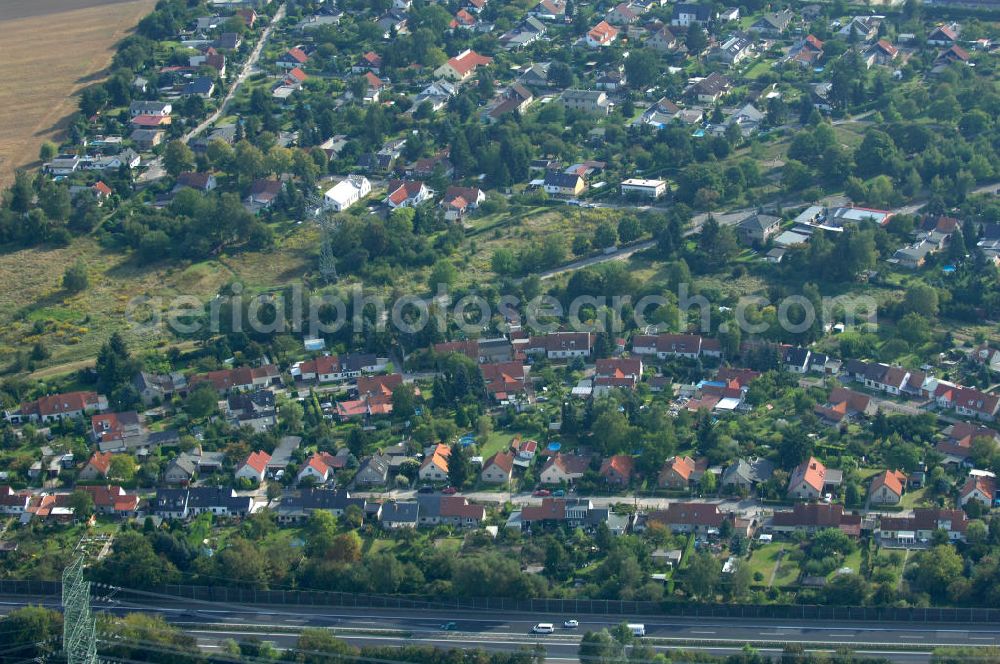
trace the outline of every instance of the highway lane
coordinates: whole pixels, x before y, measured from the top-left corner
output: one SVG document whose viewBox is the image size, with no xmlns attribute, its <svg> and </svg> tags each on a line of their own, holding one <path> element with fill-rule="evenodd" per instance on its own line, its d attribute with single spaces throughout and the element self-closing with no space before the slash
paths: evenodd
<svg viewBox="0 0 1000 664">
<path fill-rule="evenodd" d="M 430 646 L 445 649 L 453 648 L 478 649 L 493 652 L 510 652 L 542 646 L 546 651 L 546 662 L 579 662 L 578 653 L 579 646 L 578 639 L 571 641 L 542 636 L 537 637 L 523 636 L 508 639 L 490 638 L 477 638 L 462 634 L 456 634 L 449 637 L 418 636 L 396 637 L 369 635 L 341 635 L 339 638 L 357 647 L 376 647 L 385 646 L 400 647 L 409 645 Z M 296 636 L 285 633 L 263 633 L 255 631 L 243 631 L 236 629 L 220 632 L 208 630 L 186 629 L 185 631 L 196 639 L 201 649 L 208 651 L 220 649 L 222 642 L 231 639 L 238 642 L 251 636 L 273 643 L 278 649 L 291 649 L 297 647 Z M 743 645 L 721 646 L 691 644 L 675 645 L 652 644 L 655 651 L 664 653 L 680 650 L 722 656 L 737 654 L 742 650 Z M 930 659 L 930 653 L 893 649 L 866 651 L 871 656 L 882 657 L 898 664 L 926 664 Z M 759 647 L 759 651 L 772 657 L 781 655 L 782 649 L 778 647 Z M 807 653 L 832 652 L 828 649 L 804 647 Z"/>
<path fill-rule="evenodd" d="M 685 648 L 699 642 L 712 647 L 738 647 L 747 642 L 819 644 L 890 651 L 901 646 L 927 648 L 943 645 L 996 645 L 1000 639 L 1000 625 L 849 622 L 671 617 L 667 616 L 568 615 L 535 612 L 529 613 L 418 609 L 382 609 L 330 607 L 220 605 L 215 603 L 151 598 L 142 602 L 94 602 L 94 609 L 118 614 L 133 611 L 156 612 L 204 640 L 217 642 L 240 632 L 274 636 L 282 642 L 295 639 L 280 630 L 322 627 L 352 631 L 344 637 L 353 642 L 411 643 L 415 642 L 456 647 L 505 647 L 548 641 L 561 655 L 565 649 L 574 651 L 581 632 L 613 627 L 623 622 L 644 622 L 648 638 L 675 640 Z M 551 637 L 530 636 L 531 627 L 538 622 L 551 622 L 559 625 L 568 617 L 580 620 L 579 630 L 559 630 Z M 58 598 L 28 598 L 0 597 L 0 613 L 30 602 L 58 607 Z M 441 624 L 454 621 L 457 631 L 441 631 Z M 906 653 L 897 661 L 912 661 L 912 655 Z"/>
</svg>

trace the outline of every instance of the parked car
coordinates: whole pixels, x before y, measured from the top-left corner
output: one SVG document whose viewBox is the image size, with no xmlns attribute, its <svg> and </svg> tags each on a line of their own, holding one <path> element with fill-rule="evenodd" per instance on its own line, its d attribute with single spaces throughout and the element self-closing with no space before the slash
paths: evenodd
<svg viewBox="0 0 1000 664">
<path fill-rule="evenodd" d="M 563 497 L 566 495 L 566 491 L 563 489 L 560 489 L 553 491 L 551 495 L 555 497 Z"/>
<path fill-rule="evenodd" d="M 418 493 L 423 494 L 427 494 L 434 493 L 435 490 L 434 487 L 428 486 L 422 486 L 418 489 Z"/>
<path fill-rule="evenodd" d="M 570 619 L 563 622 L 563 627 L 567 629 L 574 629 L 579 627 L 579 622 L 575 619 Z"/>
<path fill-rule="evenodd" d="M 547 497 L 552 495 L 552 491 L 545 489 L 538 489 L 533 492 L 534 497 Z"/>
<path fill-rule="evenodd" d="M 453 495 L 457 493 L 458 489 L 454 487 L 450 486 L 443 489 L 442 489 L 441 493 L 447 495 Z"/>
</svg>

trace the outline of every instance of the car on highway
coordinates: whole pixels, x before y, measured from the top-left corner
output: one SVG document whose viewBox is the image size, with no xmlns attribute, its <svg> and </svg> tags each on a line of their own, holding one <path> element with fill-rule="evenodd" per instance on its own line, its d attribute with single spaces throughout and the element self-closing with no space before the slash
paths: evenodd
<svg viewBox="0 0 1000 664">
<path fill-rule="evenodd" d="M 552 634 L 555 630 L 554 625 L 550 623 L 538 623 L 532 628 L 532 632 L 536 634 Z"/>
<path fill-rule="evenodd" d="M 552 491 L 545 489 L 538 489 L 533 492 L 533 496 L 538 497 L 547 497 L 552 495 Z"/>
<path fill-rule="evenodd" d="M 579 622 L 575 619 L 570 619 L 563 622 L 563 627 L 567 629 L 574 629 L 579 627 Z"/>
<path fill-rule="evenodd" d="M 440 630 L 451 631 L 457 630 L 457 623 L 453 621 L 449 621 L 441 625 Z"/>
<path fill-rule="evenodd" d="M 633 636 L 640 637 L 645 637 L 645 624 L 627 624 L 627 627 Z"/>
<path fill-rule="evenodd" d="M 441 493 L 445 495 L 453 495 L 457 493 L 458 489 L 454 487 L 450 486 L 443 489 L 442 489 Z"/>
</svg>

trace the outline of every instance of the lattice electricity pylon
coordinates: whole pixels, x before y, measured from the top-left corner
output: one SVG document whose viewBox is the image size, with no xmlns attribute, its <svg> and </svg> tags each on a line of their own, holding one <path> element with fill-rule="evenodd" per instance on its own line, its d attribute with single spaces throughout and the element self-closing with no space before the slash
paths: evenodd
<svg viewBox="0 0 1000 664">
<path fill-rule="evenodd" d="M 63 635 L 63 647 L 67 664 L 98 664 L 96 644 L 96 627 L 90 604 L 90 583 L 85 580 L 83 574 L 83 556 L 78 556 L 64 570 L 62 580 L 62 599 L 64 624 Z"/>
<path fill-rule="evenodd" d="M 339 224 L 333 212 L 325 207 L 322 198 L 318 197 L 314 200 L 310 200 L 309 205 L 315 208 L 314 214 L 321 229 L 321 241 L 318 262 L 318 269 L 320 274 L 327 283 L 332 283 L 338 280 L 336 265 L 336 258 L 334 254 L 332 245 L 334 233 Z"/>
</svg>

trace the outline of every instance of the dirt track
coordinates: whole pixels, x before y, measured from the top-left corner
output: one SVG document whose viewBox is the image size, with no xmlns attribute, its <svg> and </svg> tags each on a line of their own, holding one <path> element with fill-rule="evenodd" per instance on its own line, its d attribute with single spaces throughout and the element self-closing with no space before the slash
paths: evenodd
<svg viewBox="0 0 1000 664">
<path fill-rule="evenodd" d="M 133 0 L 3 0 L 0 4 L 0 22 L 10 20 L 49 15 L 62 12 L 71 11 L 111 4 L 130 2 Z"/>
</svg>

